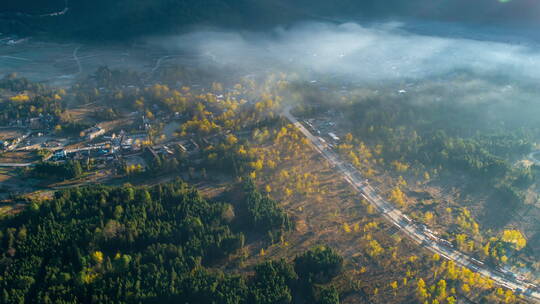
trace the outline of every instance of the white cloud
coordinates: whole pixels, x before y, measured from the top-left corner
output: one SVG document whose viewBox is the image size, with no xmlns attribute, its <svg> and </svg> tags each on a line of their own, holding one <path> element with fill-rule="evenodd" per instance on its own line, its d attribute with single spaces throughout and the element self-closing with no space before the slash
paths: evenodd
<svg viewBox="0 0 540 304">
<path fill-rule="evenodd" d="M 404 78 L 419 79 L 449 73 L 458 70 L 468 70 L 487 75 L 498 73 L 514 76 L 540 80 L 540 52 L 532 47 L 498 42 L 480 41 L 470 39 L 448 38 L 416 34 L 405 30 L 400 23 L 388 23 L 367 27 L 352 23 L 338 25 L 321 23 L 305 23 L 287 29 L 279 28 L 270 33 L 245 33 L 214 31 L 199 31 L 182 36 L 168 39 L 169 46 L 206 56 L 218 65 L 257 70 L 274 68 L 295 69 L 346 77 L 350 77 L 355 80 L 396 80 Z"/>
</svg>

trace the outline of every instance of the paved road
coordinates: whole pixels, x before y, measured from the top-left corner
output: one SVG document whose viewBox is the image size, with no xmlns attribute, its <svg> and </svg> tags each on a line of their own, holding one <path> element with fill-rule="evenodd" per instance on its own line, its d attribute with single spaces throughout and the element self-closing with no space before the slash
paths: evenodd
<svg viewBox="0 0 540 304">
<path fill-rule="evenodd" d="M 449 260 L 453 260 L 456 264 L 470 269 L 492 279 L 497 284 L 515 291 L 520 290 L 526 292 L 525 297 L 540 303 L 540 292 L 528 290 L 531 285 L 530 283 L 507 278 L 503 274 L 481 265 L 471 257 L 455 249 L 447 242 L 439 238 L 426 228 L 422 229 L 419 225 L 412 223 L 410 219 L 390 203 L 384 200 L 360 173 L 359 171 L 350 164 L 341 160 L 337 154 L 328 146 L 325 140 L 315 136 L 298 121 L 290 112 L 290 106 L 284 110 L 283 114 L 302 134 L 308 138 L 312 145 L 345 179 L 353 188 L 359 192 L 361 196 L 379 210 L 382 215 L 386 220 L 400 229 L 404 234 L 423 247 Z"/>
</svg>

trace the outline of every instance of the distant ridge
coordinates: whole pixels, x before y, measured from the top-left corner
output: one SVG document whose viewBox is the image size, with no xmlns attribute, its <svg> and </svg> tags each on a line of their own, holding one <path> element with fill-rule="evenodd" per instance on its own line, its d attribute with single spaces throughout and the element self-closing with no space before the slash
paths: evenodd
<svg viewBox="0 0 540 304">
<path fill-rule="evenodd" d="M 497 0 L 443 0 L 439 1 L 427 0 L 331 0 L 154 0 L 150 1 L 130 0 L 68 0 L 4 0 L 0 6 L 0 33 L 16 33 L 22 35 L 46 35 L 62 38 L 73 38 L 97 40 L 128 39 L 147 34 L 173 33 L 182 31 L 193 26 L 219 26 L 250 29 L 264 28 L 287 24 L 308 19 L 333 20 L 362 20 L 374 18 L 415 18 L 503 25 L 518 23 L 539 25 L 540 1 L 530 0 L 514 0 L 505 2 Z M 65 14 L 53 14 L 64 10 Z M 66 2 L 69 10 L 65 12 Z"/>
</svg>

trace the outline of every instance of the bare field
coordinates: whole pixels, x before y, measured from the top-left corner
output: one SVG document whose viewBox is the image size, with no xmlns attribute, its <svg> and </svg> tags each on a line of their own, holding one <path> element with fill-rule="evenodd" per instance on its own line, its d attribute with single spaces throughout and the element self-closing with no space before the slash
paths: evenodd
<svg viewBox="0 0 540 304">
<path fill-rule="evenodd" d="M 33 162 L 39 160 L 39 156 L 34 152 L 10 152 L 0 153 L 0 163 L 28 163 Z"/>
<path fill-rule="evenodd" d="M 31 178 L 23 178 L 19 172 L 20 168 L 0 168 L 0 201 L 5 200 L 9 198 L 10 194 L 15 194 L 17 195 L 31 192 L 36 190 L 38 186 L 39 181 Z"/>
<path fill-rule="evenodd" d="M 231 259 L 223 269 L 229 271 L 249 272 L 251 268 L 265 258 L 291 260 L 311 247 L 322 244 L 331 246 L 344 256 L 346 262 L 344 273 L 335 279 L 334 283 L 345 295 L 341 303 L 364 303 L 375 300 L 379 304 L 395 298 L 387 292 L 373 298 L 375 288 L 388 290 L 388 282 L 402 279 L 408 269 L 421 274 L 426 268 L 422 266 L 396 260 L 392 262 L 391 256 L 428 258 L 420 248 L 411 241 L 402 237 L 393 226 L 388 226 L 360 197 L 341 176 L 335 173 L 319 155 L 309 149 L 303 160 L 295 159 L 284 161 L 275 171 L 287 170 L 301 176 L 311 175 L 318 180 L 317 186 L 318 190 L 308 193 L 297 193 L 287 197 L 283 190 L 286 186 L 275 176 L 261 176 L 258 180 L 259 187 L 263 188 L 268 185 L 272 186 L 271 196 L 279 202 L 295 223 L 295 230 L 290 232 L 280 241 L 270 245 L 264 236 L 248 235 L 248 244 L 239 255 Z M 207 183 L 194 185 L 208 198 L 216 197 L 228 189 L 226 184 L 220 183 L 211 184 Z M 371 254 L 370 244 L 375 240 L 386 252 L 376 257 Z M 414 298 L 414 288 L 402 291 L 403 303 Z"/>
<path fill-rule="evenodd" d="M 100 65 L 118 69 L 129 69 L 137 71 L 150 73 L 155 70 L 159 59 L 172 54 L 144 45 L 122 47 L 118 46 L 98 47 L 76 44 L 65 44 L 36 41 L 31 39 L 21 43 L 0 48 L 0 75 L 16 73 L 33 81 L 44 82 L 57 86 L 66 87 L 82 76 L 92 74 Z M 180 57 L 178 54 L 170 57 Z"/>
<path fill-rule="evenodd" d="M 101 109 L 101 107 L 97 107 L 93 105 L 91 106 L 87 105 L 85 106 L 79 106 L 75 108 L 70 108 L 66 109 L 66 111 L 65 115 L 75 122 L 82 123 L 94 124 L 98 122 L 93 116 L 95 112 L 99 112 Z"/>
<path fill-rule="evenodd" d="M 12 128 L 0 128 L 0 140 L 4 140 L 18 137 L 24 135 L 24 133 L 22 129 Z"/>
<path fill-rule="evenodd" d="M 10 177 L 9 173 L 10 169 L 4 168 L 0 168 L 0 184 L 7 181 Z"/>
</svg>

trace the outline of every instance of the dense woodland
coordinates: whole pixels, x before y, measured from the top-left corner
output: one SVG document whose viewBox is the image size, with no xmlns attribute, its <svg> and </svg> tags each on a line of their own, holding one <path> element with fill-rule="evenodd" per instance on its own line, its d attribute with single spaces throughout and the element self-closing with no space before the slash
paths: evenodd
<svg viewBox="0 0 540 304">
<path fill-rule="evenodd" d="M 79 161 L 75 160 L 76 161 L 67 161 L 62 163 L 48 162 L 42 162 L 38 163 L 35 167 L 30 170 L 29 175 L 40 178 L 70 179 L 80 177 L 83 173 L 83 167 Z M 89 169 L 87 165 L 84 169 Z"/>
<path fill-rule="evenodd" d="M 55 193 L 54 199 L 40 203 L 32 203 L 25 212 L 3 220 L 0 226 L 0 243 L 2 247 L 0 259 L 0 286 L 2 303 L 131 303 L 142 302 L 165 303 L 290 303 L 294 300 L 311 302 L 320 299 L 320 303 L 339 303 L 339 298 L 334 288 L 318 287 L 314 284 L 327 283 L 342 270 L 343 259 L 332 249 L 322 246 L 313 249 L 297 257 L 293 264 L 282 260 L 265 262 L 255 267 L 253 276 L 241 276 L 223 273 L 213 268 L 245 245 L 246 240 L 241 230 L 233 230 L 235 215 L 230 204 L 205 200 L 192 188 L 182 181 L 146 188 L 138 188 L 127 185 L 120 187 L 95 186 L 86 188 L 75 188 Z M 277 208 L 261 201 L 256 210 L 248 206 L 255 218 L 269 219 Z M 268 200 L 264 196 L 246 186 L 248 200 Z M 256 229 L 273 229 L 284 224 L 277 221 L 268 221 L 270 226 Z"/>
</svg>

